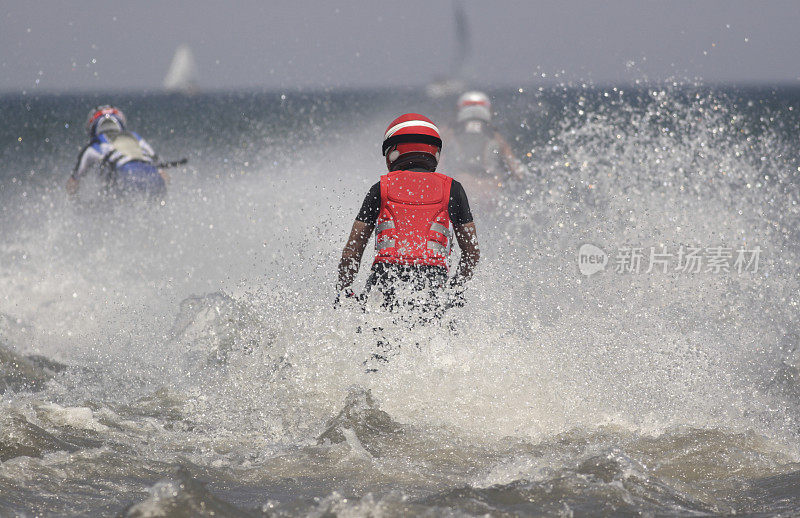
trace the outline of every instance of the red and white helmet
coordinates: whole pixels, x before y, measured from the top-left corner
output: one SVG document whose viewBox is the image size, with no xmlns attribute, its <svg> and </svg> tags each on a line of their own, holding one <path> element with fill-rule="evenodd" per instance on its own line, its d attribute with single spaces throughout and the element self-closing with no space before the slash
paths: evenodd
<svg viewBox="0 0 800 518">
<path fill-rule="evenodd" d="M 491 107 L 491 103 L 488 96 L 482 92 L 476 91 L 472 91 L 462 94 L 458 100 L 457 106 L 458 110 L 458 114 L 457 118 L 458 122 L 463 122 L 469 120 L 481 120 L 486 122 L 490 122 L 492 117 Z"/>
<path fill-rule="evenodd" d="M 409 167 L 409 164 L 416 163 L 425 166 L 431 170 L 435 170 L 442 146 L 442 140 L 438 129 L 434 123 L 425 116 L 415 113 L 407 113 L 392 121 L 385 132 L 382 148 L 382 153 L 386 158 L 387 167 L 391 171 Z"/>
<path fill-rule="evenodd" d="M 118 123 L 120 131 L 125 129 L 127 123 L 126 118 L 122 111 L 117 108 L 110 105 L 101 105 L 103 106 L 98 106 L 89 112 L 86 124 L 86 131 L 91 136 L 95 136 L 97 133 L 97 128 L 103 121 L 111 119 Z"/>
</svg>

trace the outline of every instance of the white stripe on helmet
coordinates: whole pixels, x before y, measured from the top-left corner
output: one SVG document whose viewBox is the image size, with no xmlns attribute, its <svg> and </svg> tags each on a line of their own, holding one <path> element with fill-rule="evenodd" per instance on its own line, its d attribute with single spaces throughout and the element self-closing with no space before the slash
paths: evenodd
<svg viewBox="0 0 800 518">
<path fill-rule="evenodd" d="M 429 128 L 434 130 L 439 135 L 439 130 L 435 125 L 427 121 L 415 120 L 400 123 L 388 129 L 384 137 L 384 141 L 401 129 L 406 128 L 412 126 L 421 126 Z"/>
</svg>

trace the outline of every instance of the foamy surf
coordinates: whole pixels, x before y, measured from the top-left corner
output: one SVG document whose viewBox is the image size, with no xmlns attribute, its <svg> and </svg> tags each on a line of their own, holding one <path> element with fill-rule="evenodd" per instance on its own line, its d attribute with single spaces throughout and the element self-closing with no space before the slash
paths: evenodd
<svg viewBox="0 0 800 518">
<path fill-rule="evenodd" d="M 118 204 L 84 210 L 67 204 L 61 187 L 83 137 L 72 130 L 91 98 L 38 98 L 20 116 L 29 126 L 21 141 L 5 139 L 0 256 L 0 378 L 4 385 L 0 434 L 0 514 L 166 516 L 478 514 L 768 514 L 797 512 L 797 330 L 795 325 L 798 197 L 796 175 L 798 97 L 792 92 L 715 92 L 680 89 L 599 90 L 576 88 L 527 94 L 498 92 L 495 104 L 506 119 L 503 129 L 535 174 L 491 200 L 471 191 L 485 260 L 467 294 L 468 306 L 448 312 L 448 321 L 407 331 L 389 315 L 332 309 L 333 274 L 343 240 L 363 195 L 383 168 L 378 152 L 363 143 L 377 142 L 387 120 L 414 99 L 381 94 L 249 95 L 252 114 L 230 109 L 238 97 L 201 95 L 191 99 L 126 97 L 143 132 L 157 148 L 188 154 L 191 166 L 174 174 L 165 206 Z M 396 344 L 388 361 L 368 370 L 378 337 Z M 735 263 L 738 250 L 750 251 L 762 249 L 758 267 Z M 700 249 L 701 271 L 687 267 L 688 248 Z M 581 249 L 596 260 L 591 275 L 581 270 Z M 433 120 L 447 121 L 445 109 L 427 100 Z M 222 121 L 237 131 L 221 136 L 210 130 Z M 343 121 L 358 123 L 355 133 L 336 133 Z M 3 98 L 4 111 L 15 114 L 18 99 Z"/>
</svg>

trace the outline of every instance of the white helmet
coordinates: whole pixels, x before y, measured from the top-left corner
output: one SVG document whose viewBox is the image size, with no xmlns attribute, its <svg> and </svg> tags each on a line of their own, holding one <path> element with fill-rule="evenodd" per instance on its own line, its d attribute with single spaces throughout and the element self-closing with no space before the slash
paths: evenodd
<svg viewBox="0 0 800 518">
<path fill-rule="evenodd" d="M 458 110 L 458 114 L 457 118 L 458 122 L 463 122 L 469 120 L 478 120 L 490 122 L 492 117 L 491 107 L 491 103 L 488 96 L 482 92 L 476 91 L 471 91 L 462 94 L 458 100 L 457 106 Z"/>
</svg>

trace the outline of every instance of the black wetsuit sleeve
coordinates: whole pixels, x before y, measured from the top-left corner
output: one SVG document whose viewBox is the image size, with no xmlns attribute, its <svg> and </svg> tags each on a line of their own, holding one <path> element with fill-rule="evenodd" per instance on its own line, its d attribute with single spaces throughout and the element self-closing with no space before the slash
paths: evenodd
<svg viewBox="0 0 800 518">
<path fill-rule="evenodd" d="M 372 186 L 365 197 L 360 210 L 356 218 L 359 221 L 374 226 L 377 220 L 380 210 L 381 205 L 380 192 L 380 181 Z"/>
<path fill-rule="evenodd" d="M 448 206 L 448 210 L 451 221 L 454 226 L 461 226 L 473 222 L 473 218 L 465 190 L 459 181 L 453 180 L 451 185 L 450 198 Z"/>
</svg>

